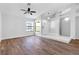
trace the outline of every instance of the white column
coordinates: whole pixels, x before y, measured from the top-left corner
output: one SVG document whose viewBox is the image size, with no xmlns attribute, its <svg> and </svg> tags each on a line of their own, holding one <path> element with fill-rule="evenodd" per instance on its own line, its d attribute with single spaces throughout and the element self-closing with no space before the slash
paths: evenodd
<svg viewBox="0 0 79 59">
<path fill-rule="evenodd" d="M 71 33 L 71 38 L 75 39 L 75 20 L 74 15 L 71 19 L 71 32 L 70 35 Z"/>
<path fill-rule="evenodd" d="M 2 25 L 1 18 L 1 12 L 0 15 L 0 42 L 1 40 L 2 34 L 1 36 L 2 29 L 1 31 L 2 27 L 1 29 Z"/>
</svg>

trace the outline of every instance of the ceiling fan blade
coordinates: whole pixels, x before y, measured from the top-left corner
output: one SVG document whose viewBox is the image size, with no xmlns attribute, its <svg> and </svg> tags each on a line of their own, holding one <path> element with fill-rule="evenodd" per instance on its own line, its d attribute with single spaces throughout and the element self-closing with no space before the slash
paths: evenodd
<svg viewBox="0 0 79 59">
<path fill-rule="evenodd" d="M 32 13 L 36 13 L 36 11 L 31 11 Z"/>
<path fill-rule="evenodd" d="M 25 12 L 24 14 L 28 13 L 29 12 Z"/>
<path fill-rule="evenodd" d="M 25 9 L 21 9 L 21 11 L 27 11 Z"/>
<path fill-rule="evenodd" d="M 32 15 L 32 12 L 30 12 L 30 15 Z"/>
</svg>

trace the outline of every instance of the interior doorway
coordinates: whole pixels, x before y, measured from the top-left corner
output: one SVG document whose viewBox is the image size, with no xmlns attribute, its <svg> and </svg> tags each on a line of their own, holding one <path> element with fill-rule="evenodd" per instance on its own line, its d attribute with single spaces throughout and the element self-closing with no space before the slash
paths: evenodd
<svg viewBox="0 0 79 59">
<path fill-rule="evenodd" d="M 70 24 L 71 24 L 70 21 L 69 17 L 62 17 L 60 20 L 60 35 L 63 36 L 68 36 L 69 38 L 70 34 L 70 27 L 71 29 Z"/>
<path fill-rule="evenodd" d="M 35 22 L 35 35 L 37 35 L 41 34 L 41 20 L 40 19 L 36 19 Z"/>
</svg>

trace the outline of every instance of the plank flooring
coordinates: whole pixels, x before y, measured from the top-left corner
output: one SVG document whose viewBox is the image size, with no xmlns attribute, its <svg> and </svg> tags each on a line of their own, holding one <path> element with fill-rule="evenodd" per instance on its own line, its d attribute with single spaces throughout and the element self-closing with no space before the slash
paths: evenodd
<svg viewBox="0 0 79 59">
<path fill-rule="evenodd" d="M 79 39 L 74 39 L 76 40 L 72 39 L 73 40 L 69 43 L 72 44 L 75 48 L 79 48 Z"/>
<path fill-rule="evenodd" d="M 30 36 L 28 37 L 23 37 L 11 39 L 3 40 L 0 44 L 0 55 L 78 55 L 79 53 L 79 48 L 74 47 L 74 45 L 72 44 L 68 44 L 60 42 L 50 39 L 40 37 L 36 36 Z"/>
</svg>

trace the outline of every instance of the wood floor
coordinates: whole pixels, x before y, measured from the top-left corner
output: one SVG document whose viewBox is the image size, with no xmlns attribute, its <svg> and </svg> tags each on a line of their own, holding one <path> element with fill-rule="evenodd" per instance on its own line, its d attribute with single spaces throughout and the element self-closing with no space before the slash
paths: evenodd
<svg viewBox="0 0 79 59">
<path fill-rule="evenodd" d="M 78 48 L 79 50 L 79 39 L 75 39 L 74 41 L 74 39 L 69 43 L 71 44 L 76 48 Z"/>
<path fill-rule="evenodd" d="M 34 36 L 30 36 L 28 37 L 24 37 L 11 39 L 3 40 L 0 44 L 0 55 L 78 55 L 79 53 L 79 48 L 77 48 L 72 44 L 67 44 L 60 42 L 50 39 L 43 38 L 41 37 Z"/>
</svg>

